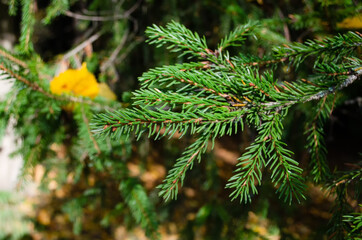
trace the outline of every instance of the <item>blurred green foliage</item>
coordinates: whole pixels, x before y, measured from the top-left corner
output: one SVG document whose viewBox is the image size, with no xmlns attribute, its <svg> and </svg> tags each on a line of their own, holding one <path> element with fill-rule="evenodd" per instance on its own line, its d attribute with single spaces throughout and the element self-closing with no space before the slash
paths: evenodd
<svg viewBox="0 0 362 240">
<path fill-rule="evenodd" d="M 355 29 L 345 29 L 338 24 L 344 19 L 360 14 L 362 4 L 352 0 L 321 0 L 317 1 L 273 0 L 179 1 L 175 0 L 113 1 L 93 0 L 87 1 L 69 0 L 8 0 L 9 15 L 17 15 L 18 39 L 12 52 L 0 49 L 1 80 L 16 78 L 13 89 L 0 104 L 0 128 L 5 128 L 10 118 L 16 119 L 15 130 L 22 143 L 16 154 L 21 154 L 24 160 L 23 176 L 35 175 L 39 165 L 43 171 L 39 187 L 47 193 L 41 196 L 42 201 L 35 204 L 35 215 L 31 219 L 36 229 L 46 239 L 116 239 L 121 226 L 126 226 L 131 237 L 133 230 L 140 226 L 149 238 L 169 237 L 176 233 L 180 239 L 322 239 L 329 235 L 331 239 L 358 239 L 356 228 L 361 210 L 355 203 L 361 200 L 354 179 L 360 179 L 360 175 L 349 175 L 351 169 L 361 170 L 360 159 L 356 153 L 361 150 L 358 141 L 348 136 L 360 136 L 362 113 L 359 101 L 361 85 L 360 81 L 352 88 L 345 90 L 345 103 L 334 109 L 332 121 L 325 119 L 325 125 L 315 125 L 326 130 L 326 155 L 329 167 L 340 179 L 330 184 L 330 192 L 337 197 L 336 205 L 340 211 L 332 217 L 329 212 L 334 205 L 335 198 L 326 196 L 311 182 L 319 182 L 324 179 L 309 179 L 305 202 L 288 206 L 281 202 L 273 193 L 275 189 L 271 184 L 264 184 L 251 204 L 243 205 L 229 200 L 230 191 L 223 188 L 234 170 L 234 162 L 222 161 L 216 151 L 225 156 L 240 155 L 256 135 L 252 130 L 219 140 L 215 154 L 207 151 L 203 161 L 188 174 L 184 181 L 184 187 L 177 200 L 164 203 L 157 195 L 159 191 L 155 188 L 165 177 L 165 171 L 173 166 L 174 161 L 193 140 L 189 135 L 181 140 L 176 139 L 153 141 L 142 136 L 138 142 L 130 135 L 113 142 L 109 137 L 101 140 L 94 137 L 91 132 L 93 115 L 109 110 L 125 108 L 132 103 L 131 92 L 139 87 L 137 78 L 152 67 L 186 62 L 186 58 L 161 48 L 156 48 L 145 43 L 145 29 L 153 24 L 163 26 L 174 20 L 206 37 L 208 46 L 215 50 L 220 39 L 240 25 L 254 20 L 260 24 L 254 38 L 248 38 L 242 46 L 229 48 L 232 55 L 239 53 L 266 57 L 274 47 L 291 42 L 303 42 L 308 39 L 322 39 Z M 118 102 L 99 97 L 93 100 L 52 95 L 49 91 L 49 83 L 65 64 L 71 68 L 78 68 L 82 62 L 87 62 L 88 69 L 102 82 L 106 82 L 118 97 Z M 302 122 L 306 119 L 313 119 L 318 109 L 312 102 L 291 109 L 286 120 L 284 135 L 303 169 L 309 168 L 304 146 Z M 0 238 L 31 239 L 33 233 L 24 226 L 29 223 L 20 212 L 14 211 L 10 195 L 0 195 L 1 206 L 0 217 L 9 223 L 15 218 L 20 225 L 20 229 L 14 224 L 11 231 L 0 231 Z M 288 81 L 307 76 L 313 68 L 307 63 L 299 67 L 299 71 L 287 66 L 275 69 L 275 75 Z M 347 201 L 347 188 L 353 194 L 354 201 Z M 70 103 L 76 105 L 72 112 L 63 108 Z M 51 221 L 44 221 L 43 212 L 48 214 Z M 354 211 L 358 216 L 344 217 Z M 329 233 L 326 226 L 331 219 Z M 328 99 L 330 105 L 334 99 Z"/>
</svg>

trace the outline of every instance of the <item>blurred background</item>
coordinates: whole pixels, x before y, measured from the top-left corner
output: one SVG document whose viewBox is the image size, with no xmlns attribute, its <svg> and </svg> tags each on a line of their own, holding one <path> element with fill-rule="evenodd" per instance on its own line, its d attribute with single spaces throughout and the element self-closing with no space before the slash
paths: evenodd
<svg viewBox="0 0 362 240">
<path fill-rule="evenodd" d="M 23 130 L 35 122 L 8 118 L 0 150 L 0 239 L 147 239 L 145 230 L 132 214 L 132 209 L 125 195 L 119 192 L 121 182 L 132 179 L 142 186 L 148 197 L 147 201 L 154 205 L 161 239 L 327 239 L 327 229 L 335 199 L 335 195 L 328 195 L 318 187 L 310 183 L 305 203 L 288 206 L 278 199 L 271 184 L 265 183 L 251 204 L 243 205 L 229 199 L 230 190 L 223 189 L 234 169 L 238 159 L 255 135 L 252 129 L 247 129 L 242 133 L 217 140 L 214 150 L 207 153 L 188 175 L 177 199 L 166 203 L 159 198 L 156 186 L 161 183 L 168 171 L 182 152 L 193 140 L 191 136 L 179 139 L 152 141 L 145 137 L 137 141 L 133 139 L 124 139 L 112 146 L 112 154 L 97 161 L 85 153 L 83 143 L 76 137 L 79 128 L 72 113 L 59 109 L 59 118 L 52 122 L 57 140 L 43 140 L 37 141 L 37 133 L 31 140 L 40 149 L 27 145 L 32 134 Z M 102 93 L 120 104 L 115 107 L 124 107 L 131 103 L 131 92 L 139 87 L 136 79 L 150 68 L 187 61 L 165 49 L 146 44 L 145 29 L 154 24 L 163 26 L 173 20 L 206 37 L 210 49 L 215 48 L 219 40 L 239 25 L 256 20 L 263 26 L 255 39 L 249 39 L 246 45 L 230 50 L 233 55 L 239 52 L 261 56 L 268 55 L 273 47 L 293 41 L 302 42 L 308 39 L 320 39 L 349 31 L 362 29 L 361 5 L 359 1 L 335 0 L 277 0 L 198 0 L 194 1 L 180 0 L 106 0 L 53 1 L 39 0 L 28 0 L 32 10 L 32 31 L 30 40 L 39 69 L 44 80 L 48 82 L 65 67 L 78 68 L 84 60 L 89 70 L 94 74 L 99 82 L 104 82 L 109 88 Z M 327 156 L 331 169 L 344 170 L 360 161 L 361 143 L 362 102 L 361 83 L 356 83 L 347 93 L 349 98 L 334 111 L 326 127 Z M 24 29 L 24 4 L 0 0 L 0 46 L 10 51 L 19 49 L 21 33 Z M 309 105 L 294 107 L 287 120 L 285 139 L 303 168 L 308 166 L 308 153 L 304 147 L 303 122 Z M 288 81 L 311 73 L 307 63 L 297 74 L 291 69 L 284 68 L 279 71 L 279 77 Z M 7 102 L 13 81 L 0 81 L 0 99 Z M 126 180 L 117 176 L 121 171 L 128 171 Z M 357 200 L 350 199 L 350 206 L 357 206 Z"/>
</svg>

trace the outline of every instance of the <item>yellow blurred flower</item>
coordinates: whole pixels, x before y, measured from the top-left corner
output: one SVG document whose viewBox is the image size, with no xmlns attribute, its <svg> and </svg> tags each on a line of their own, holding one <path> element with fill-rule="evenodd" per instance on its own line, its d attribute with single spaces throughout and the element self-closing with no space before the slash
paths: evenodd
<svg viewBox="0 0 362 240">
<path fill-rule="evenodd" d="M 98 96 L 104 97 L 105 99 L 112 100 L 116 100 L 117 98 L 116 94 L 114 93 L 106 83 L 101 82 L 100 84 L 99 82 L 99 86 L 100 90 Z"/>
<path fill-rule="evenodd" d="M 361 13 L 355 16 L 345 18 L 342 22 L 337 23 L 337 27 L 339 28 L 346 29 L 362 29 L 362 15 Z"/>
<path fill-rule="evenodd" d="M 51 92 L 55 94 L 60 95 L 64 93 L 67 94 L 71 94 L 76 96 L 80 96 L 89 97 L 93 99 L 99 94 L 100 88 L 97 82 L 95 77 L 92 73 L 87 70 L 86 63 L 83 63 L 81 69 L 69 69 L 61 73 L 56 77 L 54 77 L 50 84 L 50 88 Z"/>
</svg>

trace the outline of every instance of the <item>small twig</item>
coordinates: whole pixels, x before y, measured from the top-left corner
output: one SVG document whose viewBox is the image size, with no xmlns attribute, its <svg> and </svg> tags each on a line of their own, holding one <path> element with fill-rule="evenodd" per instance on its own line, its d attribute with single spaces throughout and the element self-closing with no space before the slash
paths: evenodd
<svg viewBox="0 0 362 240">
<path fill-rule="evenodd" d="M 111 16 L 97 16 L 85 15 L 76 13 L 69 11 L 68 10 L 63 12 L 66 16 L 76 18 L 74 19 L 93 21 L 112 21 L 129 18 L 130 14 L 132 14 L 138 7 L 141 2 L 141 0 L 140 0 L 135 4 L 128 10 L 122 14 L 118 14 Z"/>
<path fill-rule="evenodd" d="M 171 183 L 168 188 L 163 195 L 165 196 L 166 195 L 172 194 L 172 191 L 175 187 L 179 182 L 180 180 L 182 183 L 182 175 L 187 171 L 194 160 L 200 153 L 203 149 L 207 143 L 207 141 L 204 141 L 202 145 L 197 149 L 197 151 L 192 154 L 188 159 L 186 163 L 182 168 L 176 175 Z M 207 139 L 208 140 L 210 135 L 209 135 Z M 170 191 L 171 191 L 171 193 L 169 193 Z"/>
<path fill-rule="evenodd" d="M 334 96 L 331 109 L 329 113 L 329 115 L 332 115 L 332 113 L 334 109 L 335 103 L 337 96 L 335 93 Z"/>
<path fill-rule="evenodd" d="M 283 25 L 284 35 L 285 37 L 288 42 L 290 42 L 291 41 L 290 32 L 287 24 L 286 23 L 285 21 Z M 285 18 L 281 10 L 279 8 L 278 10 L 278 14 L 280 17 L 280 18 L 284 20 Z"/>
<path fill-rule="evenodd" d="M 115 61 L 116 63 L 121 62 L 125 59 L 127 55 L 135 46 L 136 45 L 140 42 L 144 41 L 144 40 L 143 36 L 141 39 L 137 39 L 136 41 L 129 45 L 128 46 L 121 56 Z"/>
<path fill-rule="evenodd" d="M 23 21 L 22 28 L 26 30 L 25 39 L 24 44 L 25 44 L 24 48 L 28 51 L 31 43 L 30 44 L 31 38 L 30 40 L 32 33 L 32 27 L 25 28 L 23 27 L 27 25 L 25 25 Z M 37 8 L 37 3 L 36 1 L 32 1 L 29 6 L 29 9 L 27 14 L 31 16 L 33 18 Z"/>
<path fill-rule="evenodd" d="M 362 69 L 360 69 L 354 72 L 338 86 L 335 87 L 330 90 L 330 89 L 318 92 L 303 99 L 299 100 L 292 100 L 283 104 L 279 102 L 274 102 L 262 103 L 261 105 L 268 107 L 271 107 L 276 106 L 279 108 L 284 107 L 295 104 L 299 102 L 303 102 L 303 103 L 311 101 L 320 99 L 328 95 L 328 94 L 332 94 L 339 90 L 340 90 L 346 87 L 351 84 L 355 81 L 360 77 L 362 76 Z"/>
<path fill-rule="evenodd" d="M 91 37 L 99 27 L 99 25 L 96 21 L 96 23 L 92 24 L 92 26 L 87 29 L 78 40 L 78 37 L 74 43 L 74 45 L 78 45 L 85 40 Z"/>
<path fill-rule="evenodd" d="M 100 70 L 103 72 L 114 62 L 117 56 L 121 50 L 124 46 L 127 40 L 128 36 L 128 30 L 126 30 L 119 44 L 112 53 L 108 60 L 103 64 L 101 65 Z"/>
<path fill-rule="evenodd" d="M 66 16 L 81 20 L 96 21 L 111 21 L 123 19 L 128 18 L 126 17 L 129 17 L 124 14 L 115 15 L 111 16 L 94 16 L 84 15 L 72 12 L 67 10 L 68 11 L 64 11 L 64 13 Z"/>
<path fill-rule="evenodd" d="M 257 62 L 253 62 L 243 63 L 242 66 L 262 66 L 270 64 L 279 63 L 284 62 L 288 60 L 288 57 L 283 57 L 281 58 L 270 60 L 261 61 Z"/>
<path fill-rule="evenodd" d="M 312 122 L 316 122 L 320 115 L 323 108 L 325 104 L 327 99 L 327 95 L 326 94 L 323 98 L 323 101 L 319 109 L 318 110 L 318 111 L 314 118 Z"/>
<path fill-rule="evenodd" d="M 28 68 L 28 65 L 23 61 L 17 58 L 16 58 L 10 54 L 6 52 L 1 49 L 0 50 L 0 55 L 1 55 L 14 63 L 24 68 Z"/>
<path fill-rule="evenodd" d="M 63 59 L 67 59 L 74 55 L 83 49 L 89 44 L 93 43 L 95 41 L 101 36 L 103 32 L 101 31 L 100 31 L 93 35 L 89 38 L 81 43 L 76 47 L 67 53 L 63 56 Z"/>
<path fill-rule="evenodd" d="M 48 92 L 47 92 L 36 83 L 32 82 L 27 79 L 26 79 L 18 74 L 14 72 L 9 69 L 8 69 L 2 64 L 0 64 L 0 69 L 4 71 L 11 76 L 27 85 L 34 90 L 39 92 L 47 96 L 48 97 L 52 97 L 53 95 Z"/>
</svg>

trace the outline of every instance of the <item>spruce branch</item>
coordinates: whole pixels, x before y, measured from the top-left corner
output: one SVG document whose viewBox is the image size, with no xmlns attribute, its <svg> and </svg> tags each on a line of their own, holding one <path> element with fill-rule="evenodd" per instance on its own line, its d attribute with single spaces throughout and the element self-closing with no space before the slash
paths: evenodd
<svg viewBox="0 0 362 240">
<path fill-rule="evenodd" d="M 313 119 L 307 123 L 305 134 L 307 135 L 307 142 L 306 147 L 309 149 L 311 157 L 310 165 L 311 173 L 314 182 L 319 183 L 323 182 L 330 177 L 330 170 L 327 161 L 326 156 L 327 152 L 324 139 L 323 130 L 324 124 L 329 116 L 331 112 L 334 101 L 332 100 L 330 96 L 326 96 L 319 101 L 313 110 L 314 116 L 311 116 Z"/>
<path fill-rule="evenodd" d="M 269 138 L 269 149 L 267 150 L 269 159 L 266 165 L 270 165 L 269 167 L 272 172 L 271 178 L 277 188 L 277 192 L 279 192 L 279 197 L 284 197 L 284 201 L 290 204 L 294 197 L 299 203 L 304 197 L 303 193 L 306 187 L 303 178 L 301 177 L 302 169 L 298 167 L 298 162 L 292 159 L 291 156 L 293 153 L 289 150 L 285 148 L 286 144 L 281 141 L 283 126 L 281 122 L 283 117 L 282 114 L 276 113 L 271 119 L 269 123 L 268 130 L 264 134 L 265 138 Z"/>
<path fill-rule="evenodd" d="M 170 44 L 167 48 L 171 50 L 171 52 L 182 52 L 180 56 L 189 54 L 192 56 L 204 58 L 213 55 L 212 51 L 208 49 L 205 37 L 201 38 L 197 33 L 194 33 L 188 29 L 184 26 L 174 21 L 167 24 L 166 28 L 155 25 L 151 27 L 147 28 L 146 33 L 150 39 L 146 41 L 150 44 L 157 44 L 157 47 L 160 47 L 166 44 Z"/>
<path fill-rule="evenodd" d="M 225 187 L 235 189 L 230 195 L 233 200 L 240 197 L 240 202 L 251 202 L 252 196 L 258 194 L 257 186 L 261 184 L 262 176 L 262 170 L 265 165 L 266 144 L 263 138 L 259 135 L 253 143 L 246 149 L 249 150 L 245 153 L 238 159 L 239 163 L 236 165 L 237 169 L 234 174 L 229 180 L 229 182 Z"/>
<path fill-rule="evenodd" d="M 342 56 L 348 56 L 359 47 L 362 45 L 362 35 L 358 32 L 348 32 L 347 34 L 339 35 L 321 40 L 309 40 L 304 43 L 297 43 L 297 42 L 274 47 L 274 53 L 272 57 L 262 59 L 258 58 L 252 58 L 252 61 L 248 58 L 239 57 L 243 66 L 269 66 L 280 63 L 289 62 L 298 67 L 307 57 L 315 57 L 315 65 L 321 63 L 332 63 L 341 61 Z"/>
<path fill-rule="evenodd" d="M 348 239 L 358 240 L 359 237 L 360 239 L 360 233 L 361 233 L 362 229 L 362 213 L 353 213 L 351 214 L 342 216 L 344 217 L 344 221 L 350 224 L 351 226 L 351 231 L 347 234 Z M 362 208 L 362 206 L 360 203 L 359 207 Z"/>
<path fill-rule="evenodd" d="M 69 8 L 69 1 L 67 0 L 52 0 L 46 10 L 46 15 L 42 22 L 46 24 L 50 24 L 53 19 L 58 16 L 63 12 L 67 11 Z"/>
<path fill-rule="evenodd" d="M 356 67 L 350 71 L 342 73 L 347 73 L 345 74 L 329 75 L 330 78 L 339 77 L 336 82 L 332 85 L 320 86 L 313 83 L 304 79 L 297 81 L 293 83 L 288 83 L 276 85 L 278 89 L 282 89 L 283 91 L 282 93 L 281 90 L 276 91 L 279 92 L 279 99 L 275 102 L 271 101 L 266 103 L 262 103 L 262 105 L 268 108 L 276 108 L 276 109 L 290 106 L 299 103 L 304 103 L 316 100 L 320 100 L 327 96 L 334 94 L 348 86 L 357 80 L 362 76 L 362 67 Z"/>
<path fill-rule="evenodd" d="M 28 68 L 28 66 L 24 61 L 17 57 L 12 54 L 11 54 L 5 50 L 1 48 L 0 49 L 0 56 L 7 59 L 13 63 L 14 63 L 26 69 Z"/>
<path fill-rule="evenodd" d="M 9 3 L 9 15 L 13 16 L 16 15 L 18 7 L 19 1 L 21 0 L 9 0 L 8 5 Z"/>
<path fill-rule="evenodd" d="M 309 40 L 304 43 L 293 43 L 286 45 L 274 48 L 274 57 L 277 59 L 283 59 L 288 58 L 288 60 L 297 66 L 302 62 L 309 56 L 313 56 L 316 58 L 315 63 L 316 64 L 320 62 L 326 63 L 327 62 L 338 62 L 342 56 L 349 56 L 357 47 L 362 46 L 362 35 L 357 32 L 349 32 L 345 34 L 340 34 L 333 37 L 329 37 L 322 40 Z"/>
<path fill-rule="evenodd" d="M 250 34 L 252 34 L 255 29 L 258 25 L 259 24 L 251 23 L 246 23 L 248 24 L 241 25 L 237 27 L 234 31 L 232 31 L 220 41 L 220 45 L 219 43 L 218 48 L 219 53 L 220 53 L 225 49 L 231 46 L 241 46 L 242 44 Z"/>
<path fill-rule="evenodd" d="M 329 223 L 330 227 L 328 230 L 329 238 L 338 240 L 339 239 L 344 239 L 345 235 L 345 231 L 347 233 L 348 225 L 344 220 L 343 222 L 344 218 L 343 216 L 347 214 L 349 212 L 348 209 L 347 198 L 346 200 L 347 192 L 347 188 L 345 184 L 339 184 L 335 189 L 335 193 L 336 197 L 334 209 L 332 218 L 331 218 Z"/>
<path fill-rule="evenodd" d="M 202 111 L 193 112 L 187 111 L 179 112 L 175 112 L 167 110 L 163 110 L 164 107 L 153 109 L 148 108 L 148 106 L 139 106 L 139 108 L 122 109 L 117 111 L 99 114 L 93 119 L 92 129 L 97 136 L 111 136 L 114 138 L 119 138 L 124 134 L 128 136 L 133 132 L 139 138 L 144 133 L 148 132 L 148 137 L 154 136 L 155 140 L 168 135 L 170 139 L 176 132 L 180 133 L 181 137 L 188 133 L 192 134 L 199 133 L 203 131 L 210 131 L 217 136 L 221 136 L 225 134 L 231 134 L 233 130 L 237 131 L 239 125 L 242 124 L 242 115 L 236 111 L 225 113 L 206 112 Z"/>
<path fill-rule="evenodd" d="M 185 63 L 153 68 L 139 78 L 141 88 L 133 93 L 133 104 L 128 108 L 96 115 L 92 124 L 93 132 L 100 137 L 110 136 L 118 140 L 123 135 L 135 134 L 138 139 L 143 133 L 156 139 L 166 136 L 172 137 L 177 131 L 181 137 L 187 134 L 197 134 L 198 138 L 183 154 L 176 162 L 163 183 L 159 186 L 161 190 L 160 195 L 167 199 L 176 198 L 179 187 L 183 185 L 185 174 L 193 165 L 195 159 L 200 159 L 210 139 L 212 143 L 216 137 L 236 133 L 243 128 L 244 120 L 253 128 L 257 129 L 259 135 L 239 160 L 234 176 L 230 178 L 227 188 L 235 188 L 231 195 L 232 199 L 240 197 L 240 202 L 250 202 L 252 196 L 258 192 L 257 186 L 261 184 L 263 169 L 267 167 L 271 172 L 271 180 L 275 185 L 280 198 L 289 203 L 294 199 L 300 201 L 304 198 L 303 193 L 305 185 L 301 176 L 302 170 L 292 158 L 292 152 L 286 148 L 286 144 L 281 140 L 283 129 L 282 121 L 291 106 L 324 99 L 331 97 L 360 78 L 362 74 L 361 61 L 351 55 L 349 59 L 341 58 L 328 64 L 327 60 L 338 54 L 352 53 L 360 44 L 361 36 L 355 33 L 349 33 L 319 41 L 310 41 L 305 44 L 298 43 L 276 48 L 276 54 L 273 59 L 267 60 L 266 65 L 274 65 L 288 60 L 299 64 L 309 56 L 315 56 L 315 73 L 306 79 L 300 79 L 291 82 L 275 79 L 273 69 L 260 71 L 258 63 L 248 64 L 256 59 L 241 54 L 237 57 L 230 57 L 224 47 L 240 45 L 256 26 L 251 23 L 240 27 L 230 34 L 218 45 L 219 49 L 212 51 L 208 48 L 205 39 L 178 23 L 172 22 L 163 27 L 153 26 L 146 30 L 150 44 L 167 45 L 170 51 L 178 52 L 181 56 L 186 55 L 196 60 Z M 314 149 L 318 144 L 317 152 L 323 156 L 322 135 L 318 136 L 318 125 L 312 126 L 309 142 Z M 331 107 L 322 106 L 321 117 L 327 118 L 326 112 L 331 112 Z M 317 169 L 320 173 L 325 163 L 322 157 L 318 157 L 319 161 Z M 321 140 L 312 141 L 316 137 Z"/>
<path fill-rule="evenodd" d="M 0 69 L 7 73 L 8 74 L 12 77 L 19 81 L 23 83 L 32 89 L 32 90 L 37 91 L 41 93 L 50 98 L 54 98 L 55 96 L 50 93 L 46 91 L 40 86 L 35 82 L 33 82 L 20 75 L 20 73 L 17 73 L 13 70 L 7 67 L 2 63 L 0 65 Z"/>
<path fill-rule="evenodd" d="M 21 52 L 22 50 L 25 54 L 29 54 L 33 49 L 31 38 L 34 30 L 35 20 L 35 4 L 34 0 L 21 0 L 22 8 L 21 32 L 20 39 L 20 44 Z"/>
<path fill-rule="evenodd" d="M 129 178 L 121 182 L 119 189 L 127 204 L 131 211 L 132 216 L 135 218 L 136 222 L 140 224 L 145 231 L 147 236 L 154 240 L 160 239 L 158 231 L 158 222 L 157 217 L 155 213 L 154 207 L 149 199 L 145 190 L 142 186 L 133 179 Z"/>
<path fill-rule="evenodd" d="M 276 113 L 269 117 L 258 129 L 258 136 L 252 144 L 239 160 L 237 167 L 236 174 L 230 178 L 226 187 L 236 189 L 231 193 L 232 201 L 240 196 L 240 202 L 251 202 L 251 196 L 258 193 L 256 186 L 261 184 L 262 174 L 262 169 L 266 166 L 270 165 L 269 167 L 272 173 L 271 178 L 277 187 L 280 197 L 284 196 L 284 201 L 291 203 L 293 197 L 299 201 L 304 198 L 303 193 L 305 186 L 301 177 L 302 169 L 298 167 L 298 163 L 290 157 L 292 152 L 284 148 L 284 143 L 280 141 L 282 130 L 282 125 L 281 123 L 282 117 L 280 113 Z"/>
<path fill-rule="evenodd" d="M 353 182 L 358 183 L 362 181 L 362 167 L 360 162 L 359 167 L 357 164 L 357 170 L 355 170 L 347 172 L 342 172 L 340 177 L 332 182 L 329 186 L 330 188 L 337 187 L 342 184 L 349 184 Z M 359 190 L 358 188 L 357 190 Z"/>
<path fill-rule="evenodd" d="M 328 179 L 326 186 L 327 190 L 335 195 L 335 204 L 332 218 L 330 219 L 328 232 L 330 236 L 330 239 L 358 239 L 359 235 L 357 230 L 361 228 L 361 225 L 354 225 L 354 221 L 360 222 L 361 218 L 357 216 L 361 216 L 361 209 L 357 207 L 353 210 L 348 201 L 348 191 L 353 188 L 356 199 L 360 199 L 361 188 L 362 178 L 362 170 L 361 163 L 355 165 L 356 170 L 341 172 L 337 172 L 335 175 Z M 349 233 L 348 235 L 345 233 Z"/>
<path fill-rule="evenodd" d="M 184 151 L 182 156 L 178 159 L 173 167 L 168 173 L 167 177 L 160 186 L 157 187 L 161 189 L 159 195 L 163 197 L 166 201 L 170 199 L 177 199 L 177 197 L 179 186 L 183 186 L 185 176 L 188 169 L 192 169 L 195 160 L 201 161 L 201 155 L 207 150 L 208 142 L 211 136 L 211 133 L 208 134 L 203 134 L 191 145 Z"/>
</svg>

